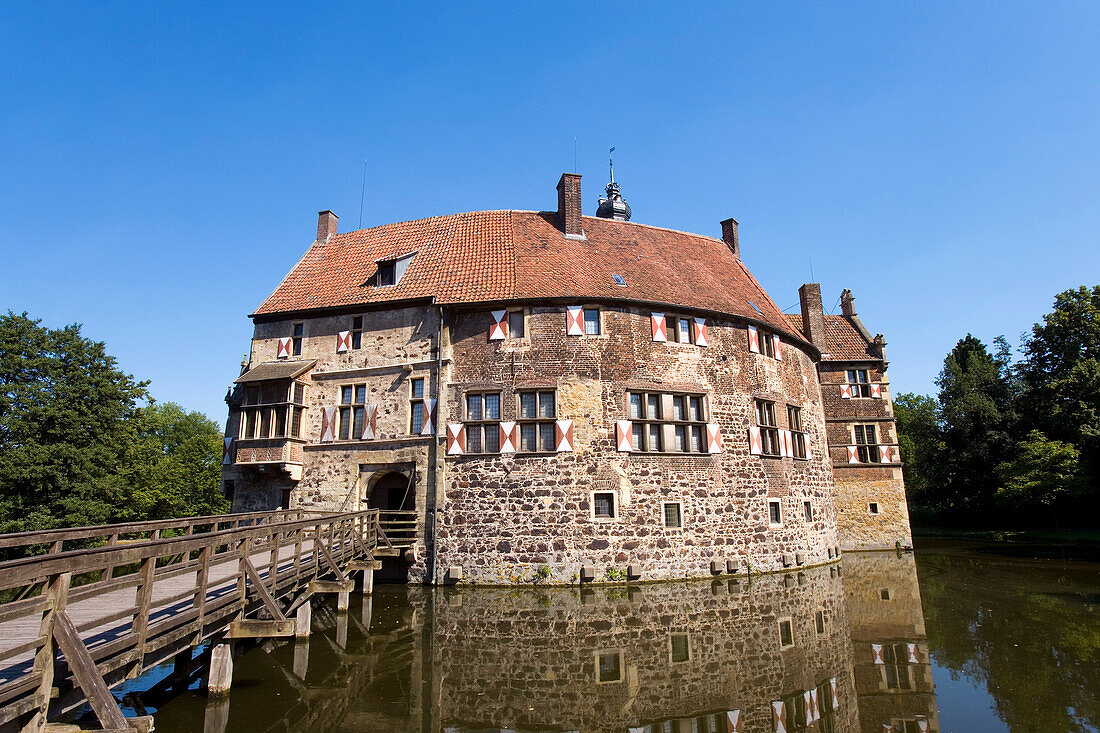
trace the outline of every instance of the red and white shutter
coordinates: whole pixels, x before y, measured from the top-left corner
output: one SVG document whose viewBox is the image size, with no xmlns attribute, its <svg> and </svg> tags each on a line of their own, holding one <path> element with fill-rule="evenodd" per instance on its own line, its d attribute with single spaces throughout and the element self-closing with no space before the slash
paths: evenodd
<svg viewBox="0 0 1100 733">
<path fill-rule="evenodd" d="M 895 729 L 893 723 L 887 722 L 882 722 L 882 729 L 881 733 L 895 733 Z"/>
<path fill-rule="evenodd" d="M 874 664 L 881 665 L 885 665 L 885 660 L 883 646 L 879 644 L 871 644 L 873 659 Z"/>
<path fill-rule="evenodd" d="M 505 340 L 508 334 L 507 310 L 495 310 L 491 312 L 493 321 L 489 333 L 489 340 Z"/>
<path fill-rule="evenodd" d="M 832 707 L 834 711 L 839 710 L 838 685 L 836 678 L 830 678 L 830 687 L 832 702 Z"/>
<path fill-rule="evenodd" d="M 773 350 L 775 355 L 775 359 L 779 361 L 783 361 L 782 354 L 782 344 L 781 340 L 779 336 L 775 334 L 771 336 L 773 344 Z"/>
<path fill-rule="evenodd" d="M 223 450 L 223 456 L 222 465 L 230 465 L 233 463 L 232 458 L 232 447 L 234 439 L 233 437 L 224 437 L 223 442 L 224 443 Z"/>
<path fill-rule="evenodd" d="M 858 447 L 853 445 L 847 446 L 847 451 L 848 463 L 851 464 L 859 463 Z"/>
<path fill-rule="evenodd" d="M 291 344 L 292 340 L 291 337 L 284 337 L 279 339 L 277 347 L 277 358 L 280 359 L 288 358 L 291 353 Z"/>
<path fill-rule="evenodd" d="M 652 340 L 655 342 L 667 342 L 667 327 L 666 318 L 664 313 L 651 313 Z"/>
<path fill-rule="evenodd" d="M 322 410 L 322 420 L 320 442 L 332 442 L 334 439 L 337 407 L 324 407 Z"/>
<path fill-rule="evenodd" d="M 360 437 L 364 440 L 374 440 L 377 436 L 377 416 L 378 408 L 377 404 L 369 404 L 365 406 L 365 418 L 363 424 L 362 432 Z"/>
<path fill-rule="evenodd" d="M 879 450 L 880 454 L 880 462 L 885 463 L 892 463 L 892 447 L 886 446 L 880 446 Z"/>
<path fill-rule="evenodd" d="M 811 691 L 805 690 L 803 693 L 804 710 L 805 720 L 807 724 L 812 723 L 814 719 L 813 716 Z"/>
<path fill-rule="evenodd" d="M 452 423 L 447 425 L 446 442 L 446 451 L 447 455 L 464 455 L 466 447 L 466 440 L 465 425 L 462 423 Z"/>
<path fill-rule="evenodd" d="M 773 723 L 773 729 L 774 733 L 787 733 L 785 708 L 784 701 L 772 701 Z"/>
<path fill-rule="evenodd" d="M 731 711 L 727 711 L 727 729 L 725 733 L 743 733 L 742 720 L 740 710 L 733 710 Z"/>
<path fill-rule="evenodd" d="M 574 450 L 573 420 L 557 420 L 555 424 L 555 443 L 557 452 L 568 452 Z"/>
<path fill-rule="evenodd" d="M 763 453 L 761 431 L 758 426 L 750 426 L 748 430 L 750 454 L 755 455 L 762 455 Z"/>
<path fill-rule="evenodd" d="M 337 338 L 336 351 L 338 353 L 343 353 L 349 350 L 351 346 L 351 331 L 340 331 Z"/>
<path fill-rule="evenodd" d="M 616 443 L 618 452 L 631 452 L 633 444 L 632 436 L 633 424 L 630 420 L 616 420 Z"/>
<path fill-rule="evenodd" d="M 929 728 L 929 724 L 927 719 L 922 717 L 923 718 L 917 718 L 916 723 L 917 721 L 918 731 L 921 733 L 928 733 Z"/>
<path fill-rule="evenodd" d="M 722 435 L 719 423 L 708 423 L 706 426 L 707 451 L 713 454 L 722 452 Z"/>
<path fill-rule="evenodd" d="M 919 650 L 917 644 L 913 643 L 909 643 L 907 646 L 907 651 L 908 663 L 913 664 L 920 664 L 921 662 Z"/>
<path fill-rule="evenodd" d="M 430 398 L 423 398 L 423 420 L 422 424 L 421 435 L 435 435 L 435 425 L 437 418 L 437 400 Z"/>
<path fill-rule="evenodd" d="M 813 718 L 809 720 L 813 722 L 821 720 L 821 714 L 818 696 L 818 692 L 816 688 L 813 688 L 809 691 Z"/>
<path fill-rule="evenodd" d="M 871 383 L 870 386 L 871 398 L 882 399 L 882 385 L 877 383 Z"/>
<path fill-rule="evenodd" d="M 583 310 L 582 306 L 567 306 L 567 314 L 566 335 L 584 335 L 583 316 Z"/>
<path fill-rule="evenodd" d="M 756 353 L 760 353 L 760 348 L 759 333 L 756 327 L 750 325 L 748 328 L 748 344 L 750 352 Z"/>
<path fill-rule="evenodd" d="M 844 399 L 852 399 L 852 388 L 851 384 L 845 383 L 841 385 L 840 389 L 841 397 Z"/>
<path fill-rule="evenodd" d="M 499 440 L 500 448 L 500 453 L 515 453 L 518 440 L 518 430 L 517 423 L 513 421 L 500 422 L 500 436 Z"/>
<path fill-rule="evenodd" d="M 696 345 L 702 347 L 707 347 L 708 345 L 706 320 L 703 318 L 694 318 L 695 341 Z"/>
</svg>

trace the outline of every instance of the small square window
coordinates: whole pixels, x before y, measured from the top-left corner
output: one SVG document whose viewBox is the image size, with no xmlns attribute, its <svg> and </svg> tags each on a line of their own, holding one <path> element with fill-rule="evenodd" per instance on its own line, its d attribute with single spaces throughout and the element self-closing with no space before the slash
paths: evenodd
<svg viewBox="0 0 1100 733">
<path fill-rule="evenodd" d="M 781 503 L 779 500 L 768 500 L 769 518 L 770 525 L 778 525 L 782 524 Z"/>
<path fill-rule="evenodd" d="M 690 643 L 688 635 L 683 633 L 678 633 L 670 635 L 670 661 L 673 663 L 680 663 L 689 661 L 691 657 L 690 648 Z"/>
<path fill-rule="evenodd" d="M 395 284 L 396 263 L 393 260 L 388 262 L 382 262 L 378 264 L 377 283 L 380 286 L 391 286 Z"/>
<path fill-rule="evenodd" d="M 601 333 L 600 326 L 600 313 L 598 309 L 583 309 L 584 331 L 586 335 L 598 335 Z"/>
<path fill-rule="evenodd" d="M 678 529 L 682 528 L 682 508 L 680 503 L 664 503 L 664 527 L 672 529 Z"/>
<path fill-rule="evenodd" d="M 876 502 L 870 502 L 869 505 L 869 510 L 870 514 L 874 515 L 878 515 L 880 513 L 879 508 L 879 504 Z"/>
<path fill-rule="evenodd" d="M 810 501 L 804 501 L 804 517 L 807 522 L 813 522 L 813 510 L 812 505 Z"/>
<path fill-rule="evenodd" d="M 793 637 L 793 628 L 791 619 L 782 619 L 778 621 L 781 648 L 786 648 L 794 646 Z"/>
<path fill-rule="evenodd" d="M 616 517 L 615 496 L 613 492 L 598 492 L 593 494 L 593 517 L 599 519 L 612 519 Z"/>
<path fill-rule="evenodd" d="M 880 596 L 881 600 L 891 600 L 891 595 L 890 590 L 886 588 L 882 588 L 880 591 Z"/>
<path fill-rule="evenodd" d="M 596 659 L 597 681 L 600 683 L 619 682 L 622 678 L 622 653 L 617 651 L 609 652 L 596 652 Z"/>
</svg>

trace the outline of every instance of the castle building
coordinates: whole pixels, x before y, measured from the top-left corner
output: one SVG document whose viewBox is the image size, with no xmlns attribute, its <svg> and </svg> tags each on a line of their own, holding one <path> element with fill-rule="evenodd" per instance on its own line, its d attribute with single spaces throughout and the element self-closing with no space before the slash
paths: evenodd
<svg viewBox="0 0 1100 733">
<path fill-rule="evenodd" d="M 486 211 L 435 217 L 338 234 L 336 214 L 320 211 L 315 243 L 256 311 L 250 355 L 229 395 L 223 480 L 236 512 L 280 507 L 333 510 L 377 508 L 412 544 L 387 570 L 408 581 L 497 583 L 598 581 L 623 577 L 652 580 L 772 570 L 834 561 L 842 548 L 890 548 L 911 543 L 881 337 L 871 338 L 846 299 L 842 317 L 824 315 L 818 285 L 803 285 L 801 318 L 784 315 L 741 261 L 736 220 L 724 220 L 721 240 L 632 222 L 617 183 L 610 183 L 595 217 L 582 215 L 580 175 L 561 175 L 556 212 Z"/>
</svg>

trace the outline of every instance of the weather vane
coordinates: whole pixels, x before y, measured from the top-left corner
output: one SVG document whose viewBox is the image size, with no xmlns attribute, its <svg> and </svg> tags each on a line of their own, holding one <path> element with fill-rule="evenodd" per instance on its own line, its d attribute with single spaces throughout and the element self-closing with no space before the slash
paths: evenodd
<svg viewBox="0 0 1100 733">
<path fill-rule="evenodd" d="M 613 145 L 609 150 L 609 162 L 610 180 L 613 184 L 614 181 L 613 168 L 613 159 L 612 155 L 616 149 Z"/>
</svg>

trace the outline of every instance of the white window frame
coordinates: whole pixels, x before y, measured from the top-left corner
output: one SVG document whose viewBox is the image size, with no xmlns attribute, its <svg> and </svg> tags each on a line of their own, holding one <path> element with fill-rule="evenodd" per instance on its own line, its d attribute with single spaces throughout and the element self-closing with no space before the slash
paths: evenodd
<svg viewBox="0 0 1100 733">
<path fill-rule="evenodd" d="M 780 499 L 767 499 L 767 514 L 769 527 L 779 527 L 783 526 L 783 514 L 782 503 Z M 777 522 L 772 521 L 771 507 L 773 504 L 779 507 L 779 521 Z"/>
<path fill-rule="evenodd" d="M 619 520 L 621 515 L 621 508 L 619 504 L 619 498 L 616 491 L 603 489 L 605 490 L 594 490 L 590 491 L 590 517 L 593 521 L 600 522 L 614 522 Z M 596 502 L 595 498 L 597 494 L 609 494 L 612 498 L 612 516 L 609 517 L 596 514 Z"/>
<path fill-rule="evenodd" d="M 683 531 L 685 522 L 683 501 L 663 501 L 661 506 L 662 524 L 662 528 L 666 531 L 670 531 L 679 532 Z M 678 506 L 678 510 L 680 526 L 676 527 L 671 527 L 667 525 L 666 507 L 670 505 Z"/>
<path fill-rule="evenodd" d="M 625 655 L 622 649 L 601 649 L 593 652 L 594 674 L 595 680 L 597 684 L 613 684 L 622 683 L 625 679 Z M 616 655 L 618 658 L 618 666 L 619 676 L 615 679 L 601 679 L 600 664 L 600 657 L 608 655 Z"/>
</svg>

